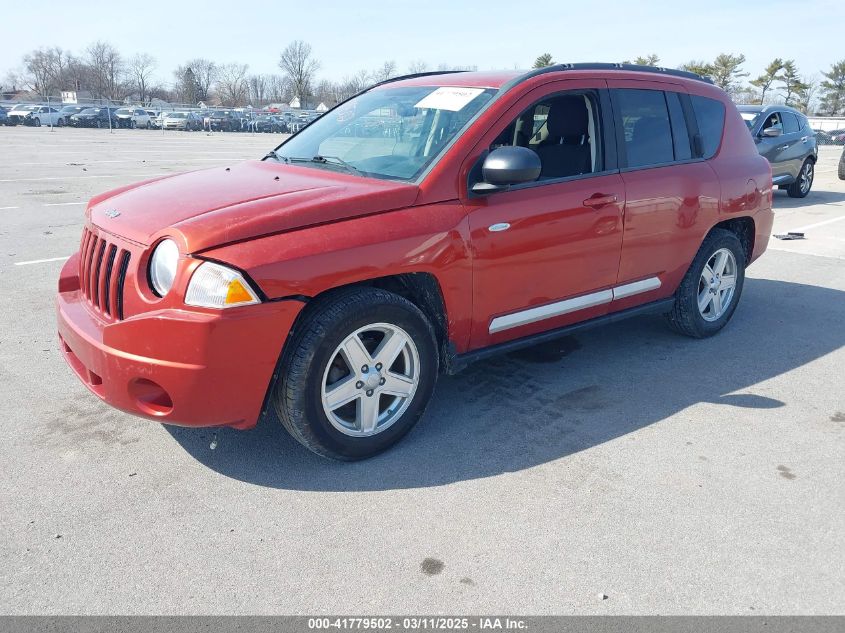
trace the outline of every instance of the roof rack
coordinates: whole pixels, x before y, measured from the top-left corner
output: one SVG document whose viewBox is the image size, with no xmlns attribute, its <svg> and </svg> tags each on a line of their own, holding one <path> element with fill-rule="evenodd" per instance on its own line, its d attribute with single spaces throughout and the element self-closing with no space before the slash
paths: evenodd
<svg viewBox="0 0 845 633">
<path fill-rule="evenodd" d="M 712 84 L 712 80 L 708 77 L 686 71 L 661 67 L 622 63 L 563 63 L 542 68 L 531 71 L 505 84 L 509 88 L 532 77 L 550 72 L 557 72 L 571 70 L 621 70 L 653 73 L 690 79 Z"/>
<path fill-rule="evenodd" d="M 466 72 L 465 70 L 442 70 L 438 71 L 428 71 L 409 74 L 393 77 L 376 83 L 369 86 L 363 92 L 375 87 L 394 82 L 422 77 L 438 75 L 452 74 Z"/>
</svg>

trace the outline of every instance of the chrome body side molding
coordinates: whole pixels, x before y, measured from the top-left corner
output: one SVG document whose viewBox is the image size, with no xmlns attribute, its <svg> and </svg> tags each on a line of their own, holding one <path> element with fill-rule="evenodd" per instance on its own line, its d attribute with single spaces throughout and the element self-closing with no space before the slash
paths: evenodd
<svg viewBox="0 0 845 633">
<path fill-rule="evenodd" d="M 613 301 L 660 288 L 661 283 L 658 277 L 651 277 L 646 279 L 621 285 L 610 289 L 595 292 L 548 304 L 527 309 L 496 317 L 491 320 L 488 333 L 493 334 L 509 329 L 608 303 Z"/>
</svg>

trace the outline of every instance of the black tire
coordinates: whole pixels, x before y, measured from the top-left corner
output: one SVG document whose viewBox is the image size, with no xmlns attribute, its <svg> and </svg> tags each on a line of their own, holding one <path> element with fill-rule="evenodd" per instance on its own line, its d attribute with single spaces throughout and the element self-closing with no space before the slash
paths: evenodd
<svg viewBox="0 0 845 633">
<path fill-rule="evenodd" d="M 845 181 L 845 152 L 843 152 L 843 156 L 840 160 L 838 167 L 838 178 Z"/>
<path fill-rule="evenodd" d="M 803 198 L 808 195 L 812 187 L 814 176 L 814 162 L 811 158 L 807 158 L 802 165 L 799 175 L 795 182 L 789 185 L 787 189 L 788 196 L 794 198 Z M 802 189 L 802 183 L 804 180 L 805 172 L 808 172 L 809 184 L 805 189 Z"/>
<path fill-rule="evenodd" d="M 136 127 L 136 122 L 132 118 L 129 122 L 129 129 L 135 129 Z"/>
<path fill-rule="evenodd" d="M 376 288 L 358 288 L 339 291 L 317 300 L 311 305 L 285 346 L 278 377 L 272 398 L 276 412 L 288 432 L 308 449 L 321 456 L 346 461 L 365 459 L 386 450 L 409 432 L 421 417 L 432 395 L 438 372 L 438 358 L 436 338 L 431 323 L 416 306 L 399 295 Z M 338 346 L 351 332 L 374 323 L 387 323 L 401 327 L 413 340 L 419 355 L 420 377 L 416 390 L 404 414 L 383 431 L 367 437 L 355 437 L 342 433 L 331 424 L 322 406 L 322 384 L 324 373 Z"/>
<path fill-rule="evenodd" d="M 33 123 L 35 127 L 41 127 L 41 122 L 40 118 L 35 118 Z"/>
<path fill-rule="evenodd" d="M 674 306 L 667 316 L 670 326 L 679 333 L 695 338 L 704 338 L 714 335 L 724 327 L 731 318 L 740 300 L 745 277 L 746 253 L 735 233 L 724 229 L 714 228 L 706 237 L 676 292 Z M 714 254 L 722 248 L 729 249 L 733 255 L 736 263 L 736 284 L 730 304 L 722 315 L 714 321 L 707 321 L 698 308 L 699 284 L 705 266 Z"/>
</svg>

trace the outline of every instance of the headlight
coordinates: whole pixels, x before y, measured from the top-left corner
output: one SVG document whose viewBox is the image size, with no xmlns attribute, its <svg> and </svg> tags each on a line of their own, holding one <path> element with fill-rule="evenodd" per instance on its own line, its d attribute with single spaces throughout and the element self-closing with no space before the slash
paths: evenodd
<svg viewBox="0 0 845 633">
<path fill-rule="evenodd" d="M 158 296 L 163 297 L 169 292 L 173 285 L 176 273 L 179 255 L 179 250 L 177 245 L 173 240 L 165 239 L 158 244 L 154 251 L 149 263 L 149 274 L 150 282 L 154 291 Z"/>
<path fill-rule="evenodd" d="M 210 308 L 224 308 L 248 305 L 260 303 L 258 296 L 239 272 L 222 265 L 211 262 L 203 262 L 194 272 L 188 286 L 185 301 L 187 305 Z"/>
</svg>

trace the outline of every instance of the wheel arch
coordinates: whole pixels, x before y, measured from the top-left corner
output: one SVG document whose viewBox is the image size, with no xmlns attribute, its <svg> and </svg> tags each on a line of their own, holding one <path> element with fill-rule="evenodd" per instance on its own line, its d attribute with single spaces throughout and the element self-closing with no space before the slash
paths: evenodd
<svg viewBox="0 0 845 633">
<path fill-rule="evenodd" d="M 746 260 L 746 265 L 751 263 L 755 243 L 756 229 L 754 218 L 750 216 L 741 216 L 724 220 L 716 224 L 708 232 L 707 236 L 715 229 L 722 229 L 727 230 L 735 234 L 742 245 L 745 252 Z"/>
<path fill-rule="evenodd" d="M 429 272 L 407 272 L 365 279 L 329 288 L 308 299 L 308 304 L 297 317 L 298 322 L 305 318 L 322 303 L 340 293 L 360 288 L 372 287 L 388 291 L 403 297 L 420 309 L 430 321 L 434 329 L 443 362 L 449 349 L 449 325 L 447 308 L 440 282 L 434 274 Z"/>
</svg>

